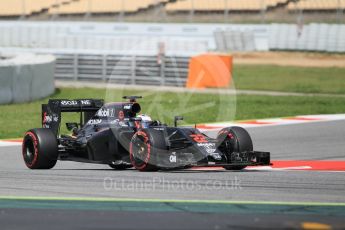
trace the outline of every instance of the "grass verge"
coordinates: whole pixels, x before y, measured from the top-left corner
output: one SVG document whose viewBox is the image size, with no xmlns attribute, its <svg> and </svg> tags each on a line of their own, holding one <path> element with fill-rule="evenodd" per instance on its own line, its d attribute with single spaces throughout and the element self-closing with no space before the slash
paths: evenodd
<svg viewBox="0 0 345 230">
<path fill-rule="evenodd" d="M 268 65 L 236 65 L 234 68 L 233 76 L 236 89 L 255 90 L 282 91 L 287 92 L 315 93 L 345 94 L 345 68 L 325 68 L 303 67 L 280 66 Z"/>
</svg>

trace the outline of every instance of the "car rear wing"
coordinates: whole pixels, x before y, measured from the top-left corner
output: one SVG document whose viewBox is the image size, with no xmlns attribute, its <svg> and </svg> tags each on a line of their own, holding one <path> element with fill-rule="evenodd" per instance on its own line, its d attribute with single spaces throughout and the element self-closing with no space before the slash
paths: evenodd
<svg viewBox="0 0 345 230">
<path fill-rule="evenodd" d="M 61 119 L 61 112 L 80 112 L 80 126 L 82 126 L 103 106 L 104 102 L 102 99 L 77 99 L 73 100 L 63 99 L 50 99 L 47 104 L 42 104 L 42 128 L 50 128 L 54 133 L 54 134 L 58 135 L 60 127 Z"/>
</svg>

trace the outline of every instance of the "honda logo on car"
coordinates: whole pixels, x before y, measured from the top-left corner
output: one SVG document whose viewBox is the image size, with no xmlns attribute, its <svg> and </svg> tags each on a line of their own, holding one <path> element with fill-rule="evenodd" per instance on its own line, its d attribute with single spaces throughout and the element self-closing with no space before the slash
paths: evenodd
<svg viewBox="0 0 345 230">
<path fill-rule="evenodd" d="M 92 125 L 96 125 L 101 123 L 103 121 L 100 119 L 91 119 L 93 120 L 89 120 L 88 124 Z"/>
<path fill-rule="evenodd" d="M 69 106 L 78 105 L 78 102 L 76 101 L 71 101 L 63 100 L 62 102 L 61 100 L 61 105 L 65 106 Z"/>
</svg>

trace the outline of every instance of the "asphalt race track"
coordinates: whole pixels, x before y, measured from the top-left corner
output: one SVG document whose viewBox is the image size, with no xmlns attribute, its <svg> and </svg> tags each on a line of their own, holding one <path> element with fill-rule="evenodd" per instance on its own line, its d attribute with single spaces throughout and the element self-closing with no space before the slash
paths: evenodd
<svg viewBox="0 0 345 230">
<path fill-rule="evenodd" d="M 225 229 L 242 227 L 247 229 L 268 228 L 298 228 L 313 229 L 317 227 L 331 227 L 335 229 L 345 229 L 345 171 L 272 170 L 214 171 L 195 170 L 143 173 L 135 170 L 115 171 L 106 166 L 69 162 L 59 162 L 53 170 L 30 170 L 25 167 L 21 155 L 21 148 L 18 146 L 0 147 L 0 217 L 1 229 L 21 229 L 24 225 L 27 230 L 49 225 L 53 229 L 63 229 L 69 227 L 73 229 L 85 229 L 86 225 L 91 229 L 174 229 Z M 271 151 L 272 160 L 322 160 L 345 161 L 345 120 L 343 121 L 319 122 L 305 124 L 252 128 L 248 129 L 252 137 L 255 150 Z M 49 196 L 51 200 L 43 199 Z M 64 197 L 75 198 L 69 200 Z"/>
</svg>

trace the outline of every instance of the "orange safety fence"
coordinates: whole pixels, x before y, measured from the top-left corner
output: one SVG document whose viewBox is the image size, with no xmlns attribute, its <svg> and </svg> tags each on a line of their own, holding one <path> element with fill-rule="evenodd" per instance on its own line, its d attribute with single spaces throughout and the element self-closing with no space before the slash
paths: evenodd
<svg viewBox="0 0 345 230">
<path fill-rule="evenodd" d="M 208 54 L 196 56 L 190 59 L 189 67 L 189 71 L 188 78 L 186 86 L 188 88 L 200 88 L 198 89 L 207 88 L 226 88 L 230 86 L 232 77 L 232 56 L 228 55 Z"/>
</svg>

